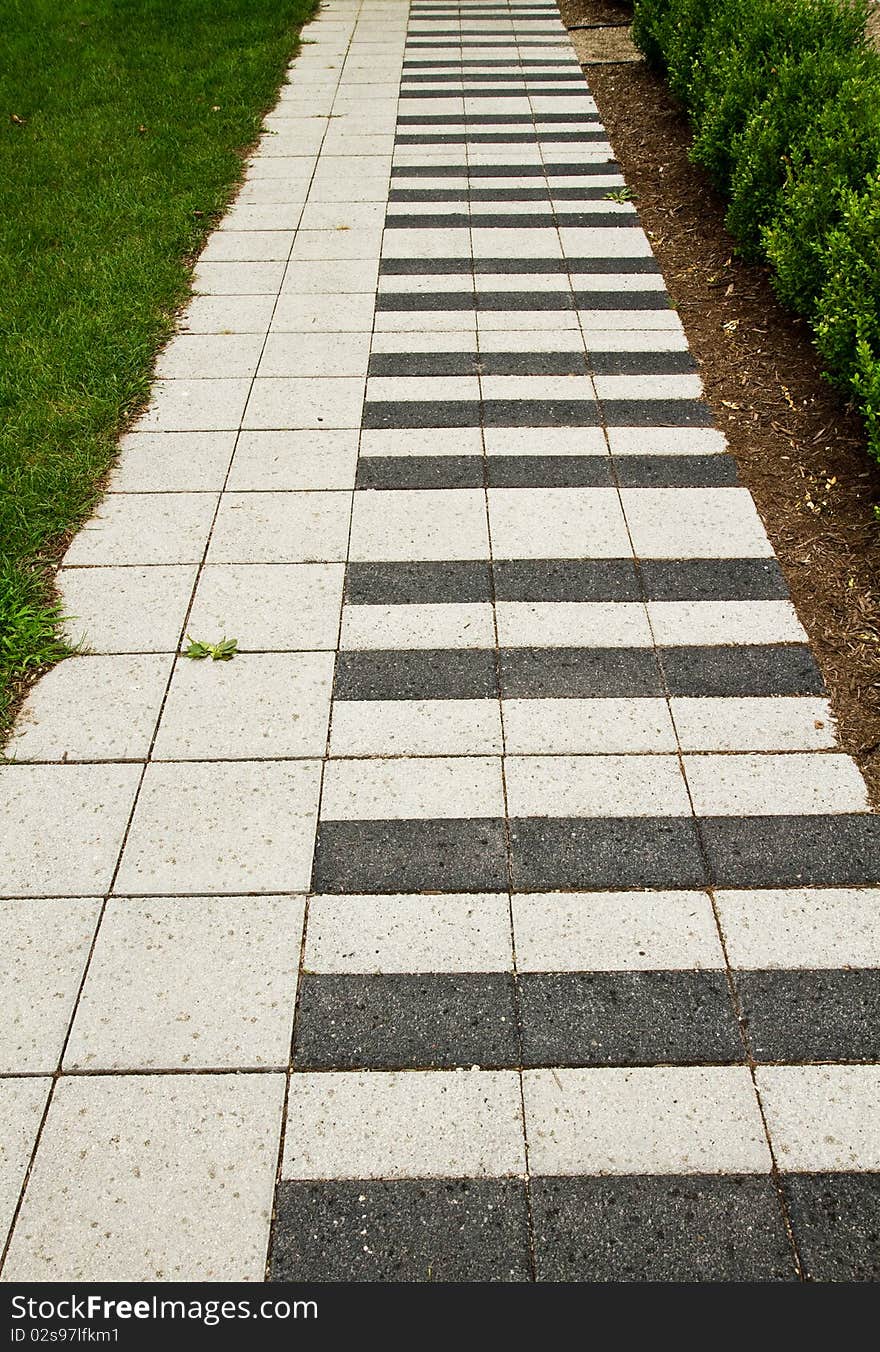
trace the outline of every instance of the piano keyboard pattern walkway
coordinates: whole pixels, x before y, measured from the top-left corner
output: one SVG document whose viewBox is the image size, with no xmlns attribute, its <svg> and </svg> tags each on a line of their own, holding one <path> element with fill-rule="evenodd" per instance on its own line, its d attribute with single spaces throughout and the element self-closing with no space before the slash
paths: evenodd
<svg viewBox="0 0 880 1352">
<path fill-rule="evenodd" d="M 66 664 L 40 687 L 4 778 L 13 806 L 49 795 L 63 808 L 59 856 L 15 874 L 14 924 L 58 914 L 57 1043 L 10 1060 L 10 1103 L 24 1163 L 51 1095 L 6 1263 L 6 1277 L 224 1277 L 357 1280 L 822 1280 L 878 1277 L 880 965 L 880 834 L 856 766 L 838 750 L 825 691 L 760 519 L 702 399 L 699 374 L 555 6 L 545 0 L 331 0 L 311 29 L 238 202 L 205 252 L 186 332 L 165 353 L 152 409 L 129 440 L 106 508 L 72 545 L 61 577 L 73 614 L 90 616 L 93 655 Z M 183 629 L 205 636 L 237 634 L 242 654 L 216 669 L 172 658 Z M 48 703 L 76 713 L 62 768 Z"/>
</svg>

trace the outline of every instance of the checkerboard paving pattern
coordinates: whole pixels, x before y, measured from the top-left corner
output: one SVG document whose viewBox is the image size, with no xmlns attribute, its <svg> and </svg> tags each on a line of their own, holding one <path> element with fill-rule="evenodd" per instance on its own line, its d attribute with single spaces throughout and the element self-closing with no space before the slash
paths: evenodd
<svg viewBox="0 0 880 1352">
<path fill-rule="evenodd" d="M 825 691 L 761 521 L 703 401 L 698 371 L 554 3 L 537 0 L 329 0 L 311 26 L 236 203 L 202 255 L 183 330 L 161 356 L 152 406 L 128 437 L 105 504 L 70 546 L 59 580 L 74 631 L 89 647 L 42 680 L 27 703 L 0 780 L 5 837 L 0 932 L 7 1016 L 0 1030 L 0 1207 L 7 1279 L 605 1280 L 860 1280 L 880 1277 L 880 831 L 855 765 L 839 751 Z M 240 641 L 234 662 L 194 664 L 178 657 L 183 634 Z"/>
</svg>

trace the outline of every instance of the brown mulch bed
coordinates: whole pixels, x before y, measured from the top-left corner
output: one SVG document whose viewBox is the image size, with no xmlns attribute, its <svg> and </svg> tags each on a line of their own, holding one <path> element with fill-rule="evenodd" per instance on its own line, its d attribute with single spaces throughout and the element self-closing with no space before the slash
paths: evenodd
<svg viewBox="0 0 880 1352">
<path fill-rule="evenodd" d="M 686 117 L 662 81 L 642 62 L 586 66 L 587 77 L 701 371 L 708 400 L 758 506 L 828 686 L 843 745 L 863 769 L 875 805 L 880 805 L 880 531 L 873 506 L 880 501 L 880 467 L 867 457 L 862 425 L 824 378 L 806 326 L 777 303 L 766 268 L 739 261 L 724 226 L 724 204 L 701 171 L 687 160 L 691 137 Z M 609 0 L 563 0 L 560 6 L 566 23 L 608 22 L 609 10 L 626 16 L 628 6 Z"/>
<path fill-rule="evenodd" d="M 562 18 L 567 27 L 574 28 L 581 26 L 597 26 L 623 24 L 630 24 L 632 19 L 632 6 L 625 0 L 559 0 L 559 7 Z"/>
</svg>

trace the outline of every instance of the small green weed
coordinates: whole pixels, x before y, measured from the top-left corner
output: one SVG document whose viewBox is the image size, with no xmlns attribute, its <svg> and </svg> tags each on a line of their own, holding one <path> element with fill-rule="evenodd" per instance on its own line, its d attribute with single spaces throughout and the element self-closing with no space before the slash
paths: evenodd
<svg viewBox="0 0 880 1352">
<path fill-rule="evenodd" d="M 237 640 L 224 638 L 216 644 L 193 640 L 191 635 L 187 634 L 189 642 L 189 647 L 183 651 L 183 656 L 196 660 L 202 660 L 209 657 L 214 661 L 229 661 L 234 657 L 237 651 Z"/>
</svg>

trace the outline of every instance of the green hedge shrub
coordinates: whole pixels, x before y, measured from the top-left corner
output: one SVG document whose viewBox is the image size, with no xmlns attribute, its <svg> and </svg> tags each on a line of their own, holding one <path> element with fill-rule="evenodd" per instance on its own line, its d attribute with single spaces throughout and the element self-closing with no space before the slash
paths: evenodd
<svg viewBox="0 0 880 1352">
<path fill-rule="evenodd" d="M 831 379 L 857 403 L 865 417 L 871 451 L 880 459 L 880 56 L 864 42 L 865 9 L 862 0 L 635 0 L 633 37 L 688 111 L 695 132 L 691 157 L 705 168 L 728 201 L 727 224 L 745 257 L 769 261 L 779 298 L 810 321 Z"/>
<path fill-rule="evenodd" d="M 869 180 L 865 193 L 847 192 L 842 199 L 840 223 L 828 233 L 826 245 L 826 278 L 817 310 L 818 316 L 815 325 L 818 347 L 837 383 L 856 394 L 865 418 L 872 447 L 880 446 L 880 263 L 880 175 Z"/>
<path fill-rule="evenodd" d="M 775 212 L 762 233 L 763 247 L 775 270 L 777 291 L 783 301 L 815 322 L 819 317 L 817 308 L 828 273 L 828 245 L 830 234 L 843 222 L 845 206 L 850 203 L 852 194 L 876 195 L 876 183 L 871 180 L 880 167 L 880 62 L 868 53 L 861 53 L 863 69 L 842 82 L 832 98 L 816 111 L 815 119 L 798 144 L 791 147 L 785 185 Z"/>
<path fill-rule="evenodd" d="M 729 185 L 728 228 L 738 240 L 743 254 L 754 261 L 765 255 L 764 229 L 777 218 L 792 162 L 792 156 L 808 137 L 825 107 L 851 78 L 861 79 L 865 63 L 863 51 L 831 55 L 821 51 L 807 53 L 802 59 L 782 58 L 775 79 L 762 103 L 756 108 L 737 138 L 734 164 Z"/>
</svg>

